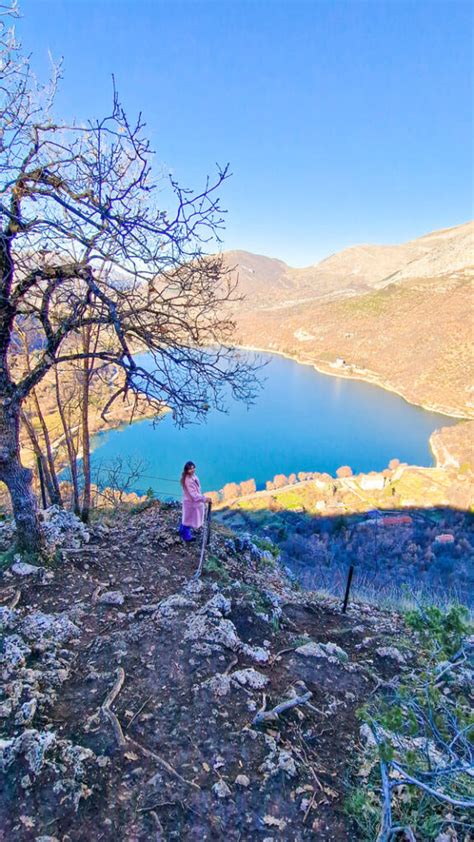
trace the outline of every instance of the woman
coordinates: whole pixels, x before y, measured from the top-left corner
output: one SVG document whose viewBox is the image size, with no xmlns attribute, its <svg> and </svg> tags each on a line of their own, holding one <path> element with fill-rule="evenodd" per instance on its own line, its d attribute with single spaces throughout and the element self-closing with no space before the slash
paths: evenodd
<svg viewBox="0 0 474 842">
<path fill-rule="evenodd" d="M 184 541 L 190 541 L 194 540 L 191 530 L 201 527 L 204 521 L 205 503 L 210 502 L 211 498 L 202 495 L 199 479 L 195 473 L 195 465 L 192 461 L 188 461 L 184 466 L 181 478 L 181 484 L 183 491 L 182 522 L 180 526 L 180 535 Z"/>
</svg>

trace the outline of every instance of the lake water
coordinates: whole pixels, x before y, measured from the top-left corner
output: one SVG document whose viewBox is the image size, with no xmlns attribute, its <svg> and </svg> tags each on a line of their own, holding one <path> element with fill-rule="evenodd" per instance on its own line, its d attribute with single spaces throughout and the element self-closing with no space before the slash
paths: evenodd
<svg viewBox="0 0 474 842">
<path fill-rule="evenodd" d="M 255 404 L 249 409 L 235 402 L 230 404 L 228 414 L 210 412 L 206 423 L 177 429 L 169 414 L 154 428 L 151 421 L 144 421 L 95 436 L 92 463 L 94 471 L 118 457 L 140 457 L 146 464 L 142 478 L 132 489 L 143 493 L 150 486 L 160 497 L 180 497 L 178 482 L 184 461 L 194 460 L 204 490 L 218 490 L 226 483 L 254 478 L 260 488 L 276 474 L 304 471 L 334 472 L 342 465 L 350 465 L 355 472 L 384 469 L 394 456 L 407 463 L 428 466 L 434 464 L 429 445 L 430 434 L 438 427 L 457 423 L 454 419 L 410 405 L 396 395 L 366 383 L 320 374 L 312 368 L 277 355 L 261 355 L 270 362 L 264 370 L 266 383 Z"/>
</svg>

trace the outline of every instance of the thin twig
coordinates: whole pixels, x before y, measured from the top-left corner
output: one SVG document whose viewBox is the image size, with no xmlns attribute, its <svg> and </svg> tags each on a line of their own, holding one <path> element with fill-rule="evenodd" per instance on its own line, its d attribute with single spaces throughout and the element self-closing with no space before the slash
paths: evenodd
<svg viewBox="0 0 474 842">
<path fill-rule="evenodd" d="M 166 801 L 162 802 L 156 803 L 148 807 L 141 807 L 137 809 L 137 812 L 148 812 L 152 810 L 166 806 L 172 806 L 181 802 L 175 801 Z"/>
<path fill-rule="evenodd" d="M 409 775 L 396 761 L 391 761 L 391 766 L 397 771 L 404 776 L 404 779 L 397 780 L 397 786 L 403 785 L 405 783 L 412 784 L 432 795 L 439 800 L 444 801 L 454 806 L 458 806 L 464 809 L 474 809 L 474 799 L 470 800 L 465 800 L 453 798 L 429 786 L 418 779 Z"/>
<path fill-rule="evenodd" d="M 311 798 L 307 808 L 305 812 L 303 820 L 303 824 L 305 824 L 314 803 L 316 795 L 316 790 L 313 789 L 312 797 Z"/>
<path fill-rule="evenodd" d="M 194 788 L 199 790 L 201 789 L 199 785 L 182 777 L 169 763 L 157 754 L 149 749 L 146 748 L 132 738 L 128 736 L 125 739 L 127 743 L 133 746 L 149 757 L 153 759 L 167 771 L 183 783 Z"/>
<path fill-rule="evenodd" d="M 134 715 L 126 726 L 126 731 L 130 728 L 132 724 L 139 715 L 143 710 L 153 696 L 153 694 L 150 694 L 150 695 L 144 702 Z"/>
</svg>

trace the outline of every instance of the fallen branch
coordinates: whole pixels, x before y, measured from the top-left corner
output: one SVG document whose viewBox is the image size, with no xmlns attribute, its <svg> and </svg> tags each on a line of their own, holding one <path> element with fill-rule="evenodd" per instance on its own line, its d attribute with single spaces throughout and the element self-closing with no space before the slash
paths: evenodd
<svg viewBox="0 0 474 842">
<path fill-rule="evenodd" d="M 157 836 L 156 838 L 157 842 L 161 842 L 163 840 L 163 836 L 164 830 L 162 825 L 157 814 L 154 810 L 150 810 L 149 813 L 154 820 L 157 832 Z"/>
<path fill-rule="evenodd" d="M 464 809 L 474 809 L 474 799 L 470 800 L 465 800 L 452 797 L 429 786 L 418 779 L 410 775 L 395 761 L 391 761 L 391 767 L 404 776 L 404 779 L 397 779 L 397 786 L 405 784 L 411 784 L 416 786 L 438 799 L 454 806 L 458 806 Z"/>
<path fill-rule="evenodd" d="M 280 714 L 288 710 L 300 705 L 306 704 L 313 694 L 309 691 L 301 696 L 296 696 L 277 705 L 271 710 L 266 712 L 264 708 L 258 711 L 252 723 L 253 724 L 258 724 L 269 721 L 274 721 L 278 719 Z"/>
<path fill-rule="evenodd" d="M 196 789 L 200 790 L 200 786 L 197 784 L 184 778 L 165 760 L 157 754 L 149 749 L 146 748 L 128 736 L 125 739 L 127 743 L 133 746 L 139 750 L 145 755 L 153 759 L 167 771 L 183 783 Z"/>
<path fill-rule="evenodd" d="M 125 679 L 125 673 L 122 667 L 117 667 L 117 677 L 114 685 L 110 691 L 101 707 L 101 711 L 108 718 L 112 725 L 118 745 L 123 749 L 128 743 L 141 751 L 146 756 L 152 758 L 167 771 L 182 782 L 199 790 L 200 786 L 182 777 L 169 763 L 154 752 L 146 748 L 130 737 L 123 734 L 123 731 L 118 719 L 110 708 L 120 692 Z"/>
<path fill-rule="evenodd" d="M 307 808 L 306 809 L 303 819 L 303 824 L 305 824 L 314 803 L 316 795 L 316 790 L 313 789 L 313 792 Z"/>
<path fill-rule="evenodd" d="M 117 676 L 115 683 L 110 691 L 101 707 L 101 711 L 106 717 L 112 725 L 117 743 L 122 749 L 126 744 L 126 739 L 119 721 L 116 715 L 111 709 L 111 705 L 119 694 L 125 679 L 125 673 L 122 667 L 118 667 L 116 672 Z"/>
<path fill-rule="evenodd" d="M 383 759 L 380 759 L 380 766 L 382 786 L 383 803 L 380 829 L 377 838 L 376 842 L 389 842 L 392 835 L 392 823 L 391 800 L 391 790 L 388 770 L 386 764 Z M 376 736 L 378 742 L 378 733 Z"/>
<path fill-rule="evenodd" d="M 64 553 L 75 554 L 92 553 L 97 551 L 97 547 L 94 546 L 90 547 L 84 546 L 79 547 L 81 548 L 73 548 L 61 547 L 61 552 Z"/>
</svg>

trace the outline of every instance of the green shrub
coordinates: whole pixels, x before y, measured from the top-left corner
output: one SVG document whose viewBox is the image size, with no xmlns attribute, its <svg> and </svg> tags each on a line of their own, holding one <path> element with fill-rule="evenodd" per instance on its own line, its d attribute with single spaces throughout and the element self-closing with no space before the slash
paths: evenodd
<svg viewBox="0 0 474 842">
<path fill-rule="evenodd" d="M 441 648 L 443 654 L 447 657 L 454 655 L 459 648 L 463 639 L 474 629 L 473 625 L 469 620 L 469 612 L 466 606 L 460 605 L 453 605 L 446 612 L 436 606 L 429 606 L 407 612 L 405 618 L 408 625 L 414 630 L 419 632 L 425 645 L 431 645 L 434 640 Z"/>
<path fill-rule="evenodd" d="M 204 562 L 203 568 L 206 573 L 215 575 L 221 582 L 225 586 L 230 585 L 231 579 L 227 570 L 217 556 L 213 555 L 209 555 Z"/>
</svg>

